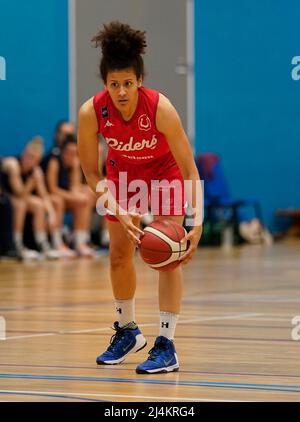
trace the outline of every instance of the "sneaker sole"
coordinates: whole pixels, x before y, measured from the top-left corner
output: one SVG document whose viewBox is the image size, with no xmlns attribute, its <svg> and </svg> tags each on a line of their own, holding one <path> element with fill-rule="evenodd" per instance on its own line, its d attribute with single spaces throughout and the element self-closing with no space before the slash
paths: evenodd
<svg viewBox="0 0 300 422">
<path fill-rule="evenodd" d="M 138 369 L 137 367 L 136 372 L 138 374 L 156 374 L 163 373 L 178 372 L 179 370 L 179 366 L 175 366 L 177 367 L 161 368 L 153 370 L 148 370 Z"/>
<path fill-rule="evenodd" d="M 111 361 L 106 361 L 96 360 L 96 363 L 99 365 L 117 365 L 122 363 L 130 353 L 136 353 L 140 351 L 146 347 L 147 346 L 147 342 L 145 339 L 145 343 L 140 347 L 136 350 L 135 349 L 136 346 L 125 355 L 121 358 L 117 360 Z"/>
</svg>

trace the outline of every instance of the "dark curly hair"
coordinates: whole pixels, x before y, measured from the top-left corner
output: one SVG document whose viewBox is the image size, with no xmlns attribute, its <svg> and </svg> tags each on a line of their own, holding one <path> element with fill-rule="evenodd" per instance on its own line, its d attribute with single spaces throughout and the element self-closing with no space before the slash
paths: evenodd
<svg viewBox="0 0 300 422">
<path fill-rule="evenodd" d="M 96 48 L 100 46 L 102 51 L 102 57 L 100 65 L 100 72 L 102 80 L 106 83 L 107 81 L 107 75 L 109 71 L 120 70 L 131 68 L 133 68 L 138 79 L 145 76 L 144 62 L 142 56 L 145 52 L 147 46 L 146 41 L 145 31 L 136 30 L 132 29 L 129 25 L 121 23 L 117 21 L 114 21 L 103 25 L 104 29 L 99 31 L 97 35 L 93 37 L 92 42 Z"/>
</svg>

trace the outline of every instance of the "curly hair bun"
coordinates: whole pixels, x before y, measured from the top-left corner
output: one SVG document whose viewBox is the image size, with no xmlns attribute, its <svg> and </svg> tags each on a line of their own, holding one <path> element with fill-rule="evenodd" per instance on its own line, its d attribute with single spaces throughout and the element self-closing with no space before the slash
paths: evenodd
<svg viewBox="0 0 300 422">
<path fill-rule="evenodd" d="M 145 31 L 134 30 L 129 25 L 121 23 L 117 21 L 114 21 L 108 24 L 104 24 L 104 29 L 99 32 L 92 40 L 96 47 L 101 47 L 103 56 L 106 59 L 110 60 L 116 58 L 122 59 L 120 58 L 134 59 L 145 53 L 145 50 L 147 46 L 146 41 Z"/>
</svg>

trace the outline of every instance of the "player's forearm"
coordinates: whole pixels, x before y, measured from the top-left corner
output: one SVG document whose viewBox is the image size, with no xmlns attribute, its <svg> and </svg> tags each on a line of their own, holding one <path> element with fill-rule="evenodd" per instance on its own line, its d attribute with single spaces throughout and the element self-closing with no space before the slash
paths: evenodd
<svg viewBox="0 0 300 422">
<path fill-rule="evenodd" d="M 97 209 L 99 213 L 105 215 L 108 210 L 111 214 L 117 217 L 128 214 L 123 208 L 119 206 L 114 196 L 109 189 L 107 180 L 105 180 L 100 172 L 96 173 L 91 173 L 85 176 L 89 187 L 95 194 L 98 198 L 97 205 Z"/>
<path fill-rule="evenodd" d="M 25 183 L 19 182 L 12 183 L 12 189 L 15 195 L 21 198 L 23 198 L 27 196 L 33 191 L 34 187 L 34 182 L 32 178 L 30 176 Z"/>
<path fill-rule="evenodd" d="M 101 181 L 97 183 L 96 189 L 96 193 L 98 198 L 97 203 L 97 210 L 99 214 L 103 216 L 108 213 L 111 215 L 116 216 L 120 220 L 124 216 L 128 216 L 128 212 L 121 207 L 118 203 L 115 196 L 116 194 L 115 189 L 114 182 L 106 179 L 102 179 Z"/>
<path fill-rule="evenodd" d="M 87 183 L 90 188 L 97 197 L 99 196 L 99 190 L 97 190 L 97 188 L 100 182 L 103 181 L 103 177 L 101 173 L 99 172 L 95 172 L 87 174 L 85 173 L 84 173 Z"/>
</svg>

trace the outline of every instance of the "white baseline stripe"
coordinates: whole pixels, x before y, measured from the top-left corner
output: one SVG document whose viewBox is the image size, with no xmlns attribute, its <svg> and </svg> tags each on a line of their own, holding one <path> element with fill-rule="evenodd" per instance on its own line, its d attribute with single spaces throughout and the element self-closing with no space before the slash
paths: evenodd
<svg viewBox="0 0 300 422">
<path fill-rule="evenodd" d="M 103 328 L 94 329 L 78 330 L 72 330 L 68 331 L 66 330 L 50 333 L 33 334 L 29 335 L 21 336 L 6 337 L 6 339 L 0 341 L 5 341 L 12 340 L 39 337 L 53 336 L 67 334 L 77 334 L 93 332 L 109 332 L 110 328 L 107 327 Z M 254 318 L 265 314 L 249 313 L 241 313 L 243 314 L 230 315 L 211 317 L 202 317 L 190 319 L 179 320 L 178 324 L 180 325 L 188 323 L 193 323 L 205 321 L 224 320 L 229 320 Z M 142 324 L 138 327 L 156 327 L 158 323 L 150 323 L 146 324 Z"/>
</svg>

